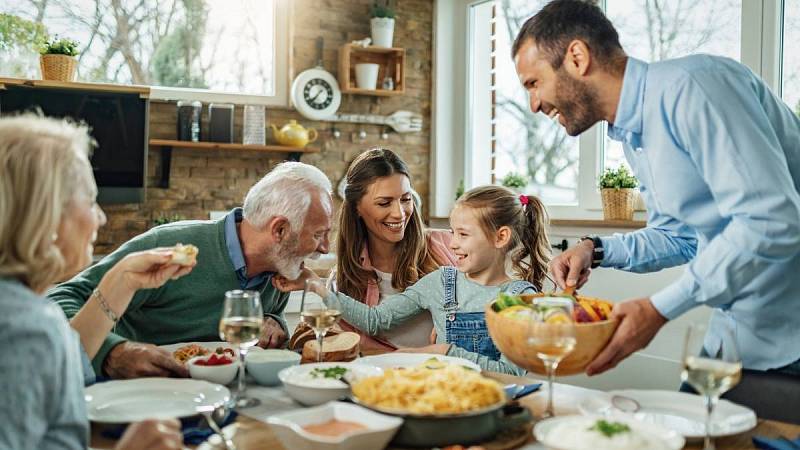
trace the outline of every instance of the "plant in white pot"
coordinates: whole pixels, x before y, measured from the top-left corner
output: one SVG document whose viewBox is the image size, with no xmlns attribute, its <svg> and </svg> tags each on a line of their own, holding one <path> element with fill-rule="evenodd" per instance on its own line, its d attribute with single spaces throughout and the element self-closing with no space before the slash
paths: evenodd
<svg viewBox="0 0 800 450">
<path fill-rule="evenodd" d="M 74 81 L 77 64 L 77 59 L 75 58 L 79 53 L 78 48 L 79 44 L 75 40 L 54 38 L 45 42 L 40 49 L 40 63 L 42 75 L 42 79 L 46 80 L 63 81 Z"/>
<path fill-rule="evenodd" d="M 601 193 L 604 217 L 605 220 L 632 220 L 634 208 L 636 203 L 638 180 L 628 170 L 625 166 L 620 166 L 617 170 L 606 169 L 599 179 L 599 186 Z"/>
<path fill-rule="evenodd" d="M 392 47 L 393 36 L 395 21 L 395 10 L 390 0 L 376 0 L 372 7 L 370 12 L 371 16 L 371 22 L 370 20 L 371 29 L 372 45 L 379 47 Z"/>
<path fill-rule="evenodd" d="M 528 179 L 525 175 L 515 172 L 509 172 L 501 181 L 501 185 L 511 189 L 516 192 L 522 194 L 524 189 L 528 184 Z"/>
</svg>

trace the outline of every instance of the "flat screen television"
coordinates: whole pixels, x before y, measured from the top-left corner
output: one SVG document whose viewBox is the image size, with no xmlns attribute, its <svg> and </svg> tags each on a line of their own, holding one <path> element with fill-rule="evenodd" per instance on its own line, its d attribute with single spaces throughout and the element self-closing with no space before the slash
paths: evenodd
<svg viewBox="0 0 800 450">
<path fill-rule="evenodd" d="M 37 86 L 5 85 L 5 89 L 0 89 L 0 114 L 4 115 L 27 111 L 40 110 L 44 115 L 54 117 L 69 117 L 87 123 L 97 144 L 90 158 L 98 188 L 98 202 L 106 204 L 113 203 L 132 203 L 143 202 L 145 198 L 149 107 L 148 100 L 135 93 L 104 92 L 79 89 L 63 89 Z"/>
</svg>

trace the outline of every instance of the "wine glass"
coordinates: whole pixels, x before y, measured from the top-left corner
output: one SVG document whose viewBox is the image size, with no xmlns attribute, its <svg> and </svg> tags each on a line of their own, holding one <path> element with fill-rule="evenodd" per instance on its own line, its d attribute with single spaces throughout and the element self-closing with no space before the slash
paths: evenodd
<svg viewBox="0 0 800 450">
<path fill-rule="evenodd" d="M 308 295 L 309 292 L 316 292 L 323 283 L 321 280 L 307 280 L 305 284 L 301 309 L 301 321 L 312 328 L 314 331 L 318 346 L 317 362 L 322 362 L 323 348 L 323 340 L 329 329 L 333 327 L 338 321 L 341 316 L 341 310 L 336 288 L 336 275 L 334 269 L 324 283 L 325 289 L 327 292 L 323 298 L 315 299 Z"/>
<path fill-rule="evenodd" d="M 219 327 L 220 337 L 229 343 L 237 345 L 239 349 L 240 365 L 238 375 L 238 387 L 235 405 L 240 408 L 256 406 L 261 403 L 258 399 L 246 397 L 245 392 L 245 359 L 248 349 L 258 343 L 263 322 L 263 312 L 259 294 L 255 291 L 232 290 L 226 292 L 223 312 Z"/>
<path fill-rule="evenodd" d="M 695 324 L 689 327 L 686 334 L 683 352 L 683 360 L 682 381 L 686 383 L 704 396 L 706 411 L 704 450 L 714 450 L 715 446 L 711 434 L 711 420 L 714 408 L 719 400 L 720 395 L 734 387 L 740 380 L 742 367 L 733 332 L 729 325 L 723 324 L 714 329 L 720 340 L 720 347 L 715 355 L 710 355 L 704 348 L 704 343 L 707 326 Z"/>
<path fill-rule="evenodd" d="M 548 380 L 548 402 L 542 418 L 554 417 L 553 398 L 553 387 L 556 369 L 561 360 L 573 350 L 576 344 L 576 332 L 572 314 L 573 308 L 572 300 L 566 298 L 535 298 L 533 304 L 535 311 L 530 318 L 527 339 L 527 343 L 534 351 L 545 367 Z"/>
</svg>

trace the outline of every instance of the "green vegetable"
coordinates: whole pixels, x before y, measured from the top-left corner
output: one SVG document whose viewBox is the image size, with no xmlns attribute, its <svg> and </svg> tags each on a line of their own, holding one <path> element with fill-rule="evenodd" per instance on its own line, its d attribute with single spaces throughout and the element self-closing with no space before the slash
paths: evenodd
<svg viewBox="0 0 800 450">
<path fill-rule="evenodd" d="M 617 434 L 623 433 L 630 432 L 630 427 L 624 423 L 614 422 L 608 422 L 605 420 L 598 420 L 593 427 L 592 426 L 589 430 L 597 431 L 607 437 L 610 438 Z"/>
<path fill-rule="evenodd" d="M 520 306 L 531 306 L 524 301 L 518 296 L 512 295 L 502 292 L 498 294 L 497 300 L 493 306 L 494 312 L 498 312 L 510 307 L 519 305 Z"/>
<path fill-rule="evenodd" d="M 346 374 L 347 370 L 346 368 L 338 366 L 326 368 L 316 368 L 311 371 L 310 375 L 315 378 L 327 378 L 340 379 Z"/>
</svg>

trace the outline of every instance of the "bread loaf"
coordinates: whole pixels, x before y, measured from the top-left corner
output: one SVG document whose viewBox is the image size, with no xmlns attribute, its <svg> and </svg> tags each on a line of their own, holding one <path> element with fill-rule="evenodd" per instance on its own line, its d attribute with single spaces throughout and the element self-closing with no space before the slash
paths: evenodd
<svg viewBox="0 0 800 450">
<path fill-rule="evenodd" d="M 360 335 L 352 332 L 342 332 L 332 336 L 325 336 L 323 344 L 323 354 L 322 361 L 327 362 L 343 362 L 355 360 L 359 356 L 360 348 Z M 315 338 L 305 342 L 303 347 L 301 363 L 316 362 L 319 351 L 319 346 Z"/>
</svg>

